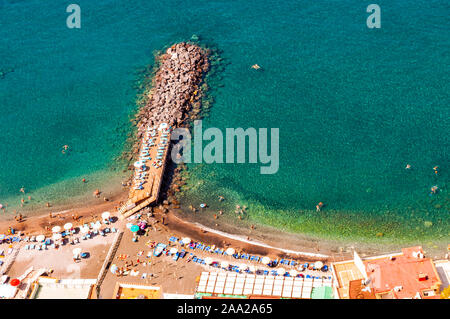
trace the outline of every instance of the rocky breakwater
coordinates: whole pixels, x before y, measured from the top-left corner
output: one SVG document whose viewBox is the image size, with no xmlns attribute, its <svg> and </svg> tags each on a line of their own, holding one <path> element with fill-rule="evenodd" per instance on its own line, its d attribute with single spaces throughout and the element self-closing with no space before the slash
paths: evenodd
<svg viewBox="0 0 450 319">
<path fill-rule="evenodd" d="M 159 67 L 153 79 L 151 87 L 149 91 L 145 93 L 145 102 L 138 115 L 138 119 L 139 134 L 143 132 L 147 126 L 157 125 L 161 123 L 167 123 L 174 127 L 178 127 L 189 117 L 188 112 L 192 109 L 193 104 L 197 104 L 201 94 L 199 88 L 204 75 L 209 69 L 208 53 L 197 45 L 183 42 L 173 45 L 163 54 L 158 57 Z"/>
</svg>

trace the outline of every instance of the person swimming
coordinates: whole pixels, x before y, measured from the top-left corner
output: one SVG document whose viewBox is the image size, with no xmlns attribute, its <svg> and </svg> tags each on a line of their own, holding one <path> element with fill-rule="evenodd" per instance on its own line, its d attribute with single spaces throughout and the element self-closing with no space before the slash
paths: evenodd
<svg viewBox="0 0 450 319">
<path fill-rule="evenodd" d="M 405 168 L 406 169 L 408 170 L 412 168 L 410 164 L 407 164 Z"/>
<path fill-rule="evenodd" d="M 319 212 L 324 205 L 322 202 L 319 202 L 316 206 L 316 211 Z"/>
<path fill-rule="evenodd" d="M 430 195 L 437 194 L 439 190 L 439 188 L 436 184 L 435 186 L 431 187 L 431 191 Z"/>
<path fill-rule="evenodd" d="M 438 174 L 438 172 L 439 166 L 435 166 L 434 168 L 433 166 L 433 169 L 436 175 Z"/>
<path fill-rule="evenodd" d="M 256 70 L 260 69 L 261 67 L 257 64 L 255 64 L 250 67 Z"/>
</svg>

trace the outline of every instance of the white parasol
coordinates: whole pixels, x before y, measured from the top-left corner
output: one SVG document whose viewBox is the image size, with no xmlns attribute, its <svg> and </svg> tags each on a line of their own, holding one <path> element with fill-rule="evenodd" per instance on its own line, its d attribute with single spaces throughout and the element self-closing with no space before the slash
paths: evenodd
<svg viewBox="0 0 450 319">
<path fill-rule="evenodd" d="M 61 227 L 59 226 L 54 226 L 52 229 L 52 231 L 53 233 L 57 233 L 61 231 Z"/>
<path fill-rule="evenodd" d="M 56 240 L 60 240 L 62 237 L 63 236 L 59 233 L 55 233 L 54 235 L 53 233 L 52 239 L 56 241 Z"/>
<path fill-rule="evenodd" d="M 289 271 L 290 276 L 295 277 L 299 274 L 298 273 L 295 269 Z"/>
<path fill-rule="evenodd" d="M 177 248 L 173 247 L 174 248 L 171 248 L 169 252 L 171 253 L 169 254 L 176 254 L 178 252 Z"/>
<path fill-rule="evenodd" d="M 286 271 L 284 268 L 279 268 L 277 269 L 276 270 L 277 274 L 280 275 L 284 275 Z"/>
<path fill-rule="evenodd" d="M 93 226 L 94 229 L 98 230 L 103 226 L 99 223 L 95 223 Z"/>
<path fill-rule="evenodd" d="M 190 238 L 186 237 L 182 239 L 182 243 L 185 244 L 190 244 L 191 240 Z"/>
<path fill-rule="evenodd" d="M 111 215 L 110 212 L 106 211 L 104 212 L 103 212 L 101 216 L 102 216 L 102 220 L 103 218 L 104 220 L 110 218 Z"/>
<path fill-rule="evenodd" d="M 36 238 L 36 239 L 38 242 L 42 242 L 45 241 L 45 235 L 38 235 Z"/>
<path fill-rule="evenodd" d="M 89 227 L 83 226 L 85 227 L 81 227 L 80 230 L 82 233 L 88 233 L 89 231 Z"/>
<path fill-rule="evenodd" d="M 226 250 L 226 254 L 229 255 L 233 255 L 235 253 L 235 249 L 231 248 L 229 248 Z"/>
<path fill-rule="evenodd" d="M 249 266 L 249 270 L 252 272 L 255 272 L 256 270 L 257 269 L 253 266 Z"/>
<path fill-rule="evenodd" d="M 145 165 L 144 163 L 140 161 L 136 161 L 134 164 L 135 169 L 136 168 L 139 168 Z"/>
<path fill-rule="evenodd" d="M 213 263 L 213 259 L 211 257 L 207 257 L 206 259 L 205 257 L 205 262 L 208 266 L 209 265 Z"/>
<path fill-rule="evenodd" d="M 159 126 L 158 130 L 160 131 L 164 129 L 168 128 L 168 124 L 166 123 L 161 123 Z"/>
<path fill-rule="evenodd" d="M 319 261 L 318 261 L 314 264 L 315 268 L 320 269 L 323 267 L 323 262 Z"/>
<path fill-rule="evenodd" d="M 71 223 L 66 223 L 64 226 L 64 228 L 65 230 L 69 230 L 73 228 L 73 224 Z"/>
<path fill-rule="evenodd" d="M 240 264 L 239 267 L 241 270 L 245 270 L 250 267 L 247 266 L 249 265 L 244 264 Z"/>
<path fill-rule="evenodd" d="M 73 254 L 75 255 L 79 255 L 82 251 L 82 249 L 78 247 L 78 248 L 73 249 Z"/>
<path fill-rule="evenodd" d="M 222 261 L 220 265 L 222 266 L 220 267 L 227 268 L 229 265 L 229 263 L 225 261 Z"/>
<path fill-rule="evenodd" d="M 261 260 L 262 263 L 267 265 L 268 264 L 272 261 L 271 260 L 270 258 L 266 256 L 265 258 L 264 256 Z"/>
</svg>

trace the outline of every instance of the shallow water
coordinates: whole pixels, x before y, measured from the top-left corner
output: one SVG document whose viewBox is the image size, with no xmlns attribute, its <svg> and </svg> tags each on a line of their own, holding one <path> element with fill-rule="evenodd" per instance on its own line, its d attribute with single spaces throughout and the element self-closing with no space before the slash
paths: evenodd
<svg viewBox="0 0 450 319">
<path fill-rule="evenodd" d="M 449 74 L 448 2 L 442 1 L 416 1 L 413 6 L 403 1 L 378 1 L 382 9 L 382 29 L 369 31 L 365 23 L 367 15 L 364 4 L 354 0 L 337 3 L 322 1 L 289 1 L 275 4 L 270 1 L 111 1 L 76 1 L 82 7 L 82 28 L 74 31 L 65 27 L 65 1 L 0 1 L 0 44 L 0 69 L 8 71 L 0 81 L 1 146 L 0 157 L 0 203 L 8 202 L 11 207 L 18 207 L 21 196 L 19 190 L 23 185 L 34 198 L 67 197 L 88 192 L 78 179 L 100 174 L 99 185 L 121 172 L 124 166 L 112 160 L 121 153 L 129 130 L 128 115 L 134 108 L 136 70 L 153 61 L 152 52 L 174 42 L 189 39 L 196 33 L 205 44 L 220 48 L 223 71 L 211 78 L 210 85 L 215 102 L 204 127 L 274 127 L 280 129 L 280 169 L 276 175 L 259 175 L 259 164 L 234 164 L 199 165 L 191 174 L 190 190 L 185 193 L 185 202 L 195 204 L 206 202 L 232 216 L 236 204 L 247 205 L 249 220 L 292 231 L 331 237 L 374 239 L 379 232 L 388 238 L 439 240 L 449 237 L 448 165 L 449 161 Z M 327 205 L 322 212 L 316 215 L 311 211 L 320 200 Z M 442 189 L 439 195 L 429 197 L 430 187 L 437 184 Z M 71 151 L 63 156 L 60 148 L 67 143 Z M 71 193 L 55 185 L 66 181 Z M 227 198 L 222 205 L 216 201 L 220 193 Z M 254 62 L 263 67 L 258 72 L 250 68 Z M 413 165 L 413 171 L 403 170 L 407 162 Z M 441 169 L 438 177 L 432 169 L 437 164 Z M 433 222 L 431 227 L 425 226 L 425 221 Z"/>
</svg>

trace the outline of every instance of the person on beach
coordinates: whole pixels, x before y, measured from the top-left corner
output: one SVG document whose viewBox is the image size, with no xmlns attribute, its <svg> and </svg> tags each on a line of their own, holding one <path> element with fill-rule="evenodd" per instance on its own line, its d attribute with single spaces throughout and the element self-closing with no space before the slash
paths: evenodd
<svg viewBox="0 0 450 319">
<path fill-rule="evenodd" d="M 25 193 L 25 189 L 23 186 L 20 190 L 20 192 Z"/>
</svg>

